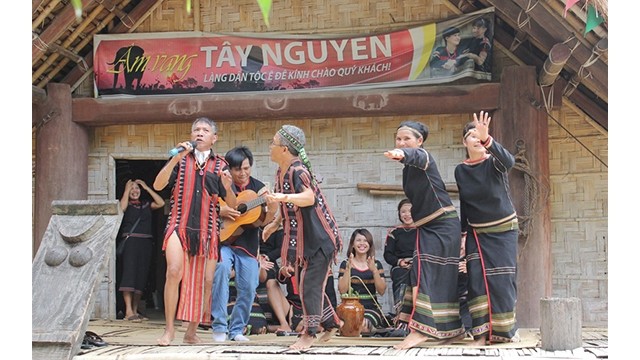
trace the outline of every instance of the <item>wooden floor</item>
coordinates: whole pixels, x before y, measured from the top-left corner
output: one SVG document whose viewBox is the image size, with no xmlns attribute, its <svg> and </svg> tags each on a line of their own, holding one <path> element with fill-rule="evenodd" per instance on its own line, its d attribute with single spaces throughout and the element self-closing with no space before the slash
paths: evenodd
<svg viewBox="0 0 640 360">
<path fill-rule="evenodd" d="M 248 336 L 252 341 L 240 343 L 229 341 L 222 343 L 213 343 L 211 332 L 199 329 L 198 334 L 204 343 L 196 345 L 186 345 L 181 343 L 185 328 L 179 328 L 171 346 L 162 347 L 156 345 L 156 339 L 162 334 L 164 327 L 163 320 L 153 318 L 147 322 L 133 323 L 122 320 L 91 320 L 87 329 L 97 334 L 109 345 L 82 350 L 72 360 L 162 360 L 185 359 L 193 360 L 206 359 L 253 359 L 260 360 L 283 359 L 293 360 L 330 358 L 334 360 L 346 359 L 351 360 L 374 356 L 383 356 L 385 360 L 426 357 L 445 356 L 446 360 L 463 359 L 467 360 L 474 359 L 508 359 L 528 357 L 539 359 L 608 359 L 608 329 L 583 329 L 583 343 L 581 348 L 565 351 L 546 351 L 541 349 L 539 329 L 520 329 L 521 342 L 514 344 L 499 344 L 481 347 L 473 347 L 468 344 L 469 340 L 463 340 L 449 346 L 441 346 L 431 345 L 427 342 L 418 347 L 406 350 L 395 350 L 392 346 L 400 342 L 403 338 L 379 338 L 369 337 L 353 338 L 337 336 L 326 343 L 317 343 L 310 349 L 303 351 L 288 350 L 288 346 L 297 340 L 292 336 L 278 336 L 271 334 Z"/>
</svg>

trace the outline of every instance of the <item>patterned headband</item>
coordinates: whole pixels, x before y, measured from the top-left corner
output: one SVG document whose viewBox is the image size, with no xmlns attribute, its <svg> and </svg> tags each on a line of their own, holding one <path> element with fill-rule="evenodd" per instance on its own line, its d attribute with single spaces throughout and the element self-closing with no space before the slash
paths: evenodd
<svg viewBox="0 0 640 360">
<path fill-rule="evenodd" d="M 400 127 L 397 130 L 397 132 L 401 130 L 407 130 L 413 133 L 418 138 L 419 138 L 423 137 L 421 133 L 417 130 L 411 127 L 405 125 Z"/>
<path fill-rule="evenodd" d="M 311 165 L 305 150 L 303 146 L 297 138 L 288 132 L 284 128 L 278 129 L 278 134 L 280 134 L 284 140 L 288 142 L 298 152 L 298 156 L 302 162 L 307 168 L 311 174 L 312 180 L 315 186 L 317 182 L 313 173 Z"/>
<path fill-rule="evenodd" d="M 292 145 L 295 150 L 299 152 L 305 148 L 303 146 L 298 139 L 288 132 L 283 128 L 279 128 L 278 133 L 291 145 Z"/>
</svg>

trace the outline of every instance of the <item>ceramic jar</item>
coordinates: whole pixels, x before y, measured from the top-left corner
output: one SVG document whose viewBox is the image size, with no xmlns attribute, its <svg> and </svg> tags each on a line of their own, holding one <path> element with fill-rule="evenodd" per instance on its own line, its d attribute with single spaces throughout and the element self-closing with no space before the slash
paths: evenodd
<svg viewBox="0 0 640 360">
<path fill-rule="evenodd" d="M 341 297 L 341 303 L 337 306 L 336 310 L 339 317 L 344 323 L 340 330 L 340 335 L 347 337 L 359 337 L 361 333 L 365 310 L 363 305 L 362 305 L 357 297 Z"/>
</svg>

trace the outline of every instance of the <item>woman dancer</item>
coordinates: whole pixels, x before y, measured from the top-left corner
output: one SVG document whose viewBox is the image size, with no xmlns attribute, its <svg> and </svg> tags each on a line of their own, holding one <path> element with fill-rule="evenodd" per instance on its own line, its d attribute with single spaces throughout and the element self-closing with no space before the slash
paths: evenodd
<svg viewBox="0 0 640 360">
<path fill-rule="evenodd" d="M 473 121 L 464 126 L 463 141 L 469 157 L 455 168 L 455 178 L 459 189 L 462 229 L 462 235 L 466 237 L 466 252 L 468 283 L 468 292 L 467 299 L 472 319 L 472 327 L 471 332 L 477 345 L 493 342 L 519 342 L 517 331 L 515 313 L 516 301 L 516 270 L 518 239 L 518 219 L 509 193 L 508 172 L 515 164 L 515 157 L 490 136 L 488 130 L 492 118 L 485 112 L 481 111 L 479 117 L 474 113 Z"/>
<path fill-rule="evenodd" d="M 416 247 L 416 260 L 412 265 L 413 277 L 417 282 L 413 289 L 408 288 L 405 294 L 399 320 L 407 323 L 412 332 L 400 343 L 393 348 L 406 350 L 432 338 L 438 340 L 438 344 L 445 345 L 464 337 L 464 329 L 460 320 L 457 283 L 460 248 L 460 224 L 456 211 L 448 194 L 433 157 L 422 147 L 428 136 L 428 126 L 416 121 L 403 121 L 397 129 L 395 140 L 396 148 L 385 152 L 385 157 L 403 163 L 403 191 L 412 204 L 411 214 L 418 232 Z"/>
</svg>

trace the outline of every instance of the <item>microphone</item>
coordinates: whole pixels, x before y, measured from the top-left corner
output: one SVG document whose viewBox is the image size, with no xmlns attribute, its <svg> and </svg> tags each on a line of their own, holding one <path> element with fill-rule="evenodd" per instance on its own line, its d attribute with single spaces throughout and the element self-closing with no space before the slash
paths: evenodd
<svg viewBox="0 0 640 360">
<path fill-rule="evenodd" d="M 169 151 L 169 155 L 173 157 L 174 156 L 181 152 L 186 150 L 185 147 L 181 146 L 177 146 L 179 147 L 174 148 Z M 192 148 L 195 149 L 197 145 L 196 141 L 192 141 L 188 142 L 190 143 Z"/>
</svg>

